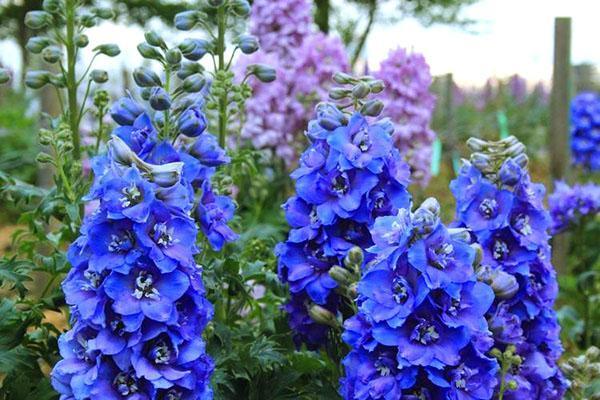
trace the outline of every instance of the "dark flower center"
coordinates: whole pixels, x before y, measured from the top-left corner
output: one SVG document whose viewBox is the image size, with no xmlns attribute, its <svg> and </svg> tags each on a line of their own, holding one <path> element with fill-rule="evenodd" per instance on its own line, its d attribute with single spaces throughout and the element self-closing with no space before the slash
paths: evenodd
<svg viewBox="0 0 600 400">
<path fill-rule="evenodd" d="M 169 228 L 166 223 L 162 222 L 156 224 L 155 223 L 152 234 L 156 243 L 160 246 L 164 248 L 169 247 L 176 243 L 177 241 L 173 236 L 174 232 L 174 228 Z"/>
<path fill-rule="evenodd" d="M 454 252 L 454 248 L 452 244 L 448 243 L 444 243 L 432 250 L 430 250 L 430 256 L 429 258 L 432 265 L 436 268 L 441 270 L 445 269 L 448 265 L 451 258 Z"/>
<path fill-rule="evenodd" d="M 436 342 L 440 338 L 439 334 L 435 328 L 436 327 L 427 321 L 423 321 L 418 324 L 413 330 L 411 336 L 411 340 L 419 343 L 424 345 L 428 345 Z"/>
<path fill-rule="evenodd" d="M 460 306 L 460 299 L 453 299 L 455 298 L 451 299 L 451 303 L 447 311 L 451 315 L 456 316 L 461 307 Z"/>
<path fill-rule="evenodd" d="M 374 365 L 375 369 L 376 369 L 380 376 L 385 377 L 390 375 L 393 366 L 390 360 L 386 358 L 380 357 L 375 361 Z"/>
<path fill-rule="evenodd" d="M 135 287 L 134 291 L 132 295 L 137 299 L 148 298 L 155 300 L 159 298 L 160 293 L 154 286 L 154 280 L 152 274 L 147 271 L 140 271 L 135 281 Z"/>
<path fill-rule="evenodd" d="M 369 134 L 367 130 L 363 128 L 354 136 L 353 141 L 357 146 L 360 150 L 362 152 L 367 152 L 371 146 L 371 142 Z"/>
<path fill-rule="evenodd" d="M 313 207 L 311 210 L 309 216 L 311 225 L 312 224 L 316 224 L 319 220 L 316 209 L 317 208 L 313 206 Z"/>
<path fill-rule="evenodd" d="M 519 214 L 515 219 L 513 225 L 516 230 L 520 233 L 525 236 L 532 234 L 532 230 L 529 220 L 530 222 L 529 216 L 524 214 Z"/>
<path fill-rule="evenodd" d="M 479 211 L 482 216 L 487 219 L 490 219 L 496 216 L 498 205 L 497 201 L 494 199 L 485 198 L 480 204 L 479 207 Z"/>
<path fill-rule="evenodd" d="M 339 196 L 344 195 L 349 191 L 349 183 L 346 174 L 340 174 L 334 178 L 332 187 L 334 192 L 339 195 Z"/>
<path fill-rule="evenodd" d="M 120 318 L 116 318 L 110 321 L 110 327 L 111 329 L 116 335 L 121 336 L 125 333 L 125 329 L 124 331 L 125 326 L 123 322 Z"/>
<path fill-rule="evenodd" d="M 128 251 L 133 248 L 134 240 L 130 232 L 125 232 L 120 235 L 116 234 L 111 234 L 111 240 L 108 246 L 109 252 L 116 253 L 123 253 Z"/>
<path fill-rule="evenodd" d="M 165 400 L 180 400 L 182 397 L 182 392 L 176 389 L 170 389 L 165 395 L 163 398 Z"/>
<path fill-rule="evenodd" d="M 84 276 L 89 282 L 89 284 L 83 284 L 82 289 L 86 290 L 91 288 L 92 289 L 96 289 L 100 286 L 103 281 L 104 277 L 103 275 L 91 270 L 87 270 L 84 272 Z"/>
<path fill-rule="evenodd" d="M 504 259 L 509 253 L 509 249 L 507 244 L 503 241 L 499 239 L 498 239 L 494 241 L 493 248 L 493 258 L 496 260 Z"/>
<path fill-rule="evenodd" d="M 121 396 L 128 396 L 135 393 L 139 390 L 137 383 L 131 373 L 121 372 L 114 378 L 113 383 L 114 387 Z"/>
<path fill-rule="evenodd" d="M 392 283 L 392 288 L 393 294 L 392 296 L 395 302 L 399 304 L 404 304 L 407 300 L 409 296 L 408 291 L 407 283 L 404 279 L 400 277 L 395 277 Z"/>
<path fill-rule="evenodd" d="M 156 364 L 167 364 L 171 357 L 171 351 L 166 343 L 162 340 L 159 340 L 151 352 L 151 357 Z"/>
<path fill-rule="evenodd" d="M 125 196 L 119 199 L 123 208 L 127 208 L 140 203 L 142 199 L 141 193 L 137 186 L 133 182 L 131 185 L 123 188 L 121 192 Z"/>
</svg>

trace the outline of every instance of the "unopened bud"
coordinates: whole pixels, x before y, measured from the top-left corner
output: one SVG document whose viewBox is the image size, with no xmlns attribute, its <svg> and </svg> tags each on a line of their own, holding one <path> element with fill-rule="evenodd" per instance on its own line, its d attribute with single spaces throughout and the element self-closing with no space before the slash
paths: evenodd
<svg viewBox="0 0 600 400">
<path fill-rule="evenodd" d="M 148 31 L 150 32 L 146 32 L 144 36 L 146 41 L 150 46 L 159 47 L 165 49 L 167 48 L 166 44 L 163 38 L 155 31 Z"/>
<path fill-rule="evenodd" d="M 149 68 L 141 67 L 136 69 L 135 69 L 133 74 L 134 80 L 138 86 L 142 87 L 142 88 L 146 87 L 163 86 L 160 78 L 155 72 L 148 69 Z"/>
<path fill-rule="evenodd" d="M 333 266 L 328 272 L 331 278 L 337 282 L 341 287 L 346 287 L 354 281 L 352 273 L 346 269 L 342 267 L 338 266 Z"/>
<path fill-rule="evenodd" d="M 200 14 L 196 11 L 186 11 L 180 13 L 175 16 L 175 27 L 179 30 L 188 31 L 194 28 L 200 18 Z"/>
<path fill-rule="evenodd" d="M 90 77 L 94 82 L 98 84 L 102 84 L 107 82 L 109 78 L 107 71 L 101 70 L 96 69 L 91 72 Z"/>
<path fill-rule="evenodd" d="M 137 47 L 137 49 L 141 56 L 147 59 L 158 60 L 162 60 L 163 58 L 162 54 L 154 47 L 150 45 L 147 43 L 140 43 Z"/>
<path fill-rule="evenodd" d="M 364 82 L 360 82 L 354 86 L 352 90 L 352 94 L 354 98 L 360 99 L 364 98 L 369 95 L 370 91 L 370 88 L 368 84 Z"/>
<path fill-rule="evenodd" d="M 120 49 L 118 45 L 114 44 L 104 44 L 95 48 L 94 51 L 107 56 L 110 57 L 115 57 L 121 53 Z"/>
<path fill-rule="evenodd" d="M 376 117 L 380 115 L 383 110 L 384 106 L 383 102 L 377 99 L 372 100 L 368 101 L 362 106 L 360 111 L 362 115 Z"/>
<path fill-rule="evenodd" d="M 339 328 L 339 323 L 335 317 L 335 315 L 328 310 L 321 306 L 315 304 L 310 307 L 308 311 L 310 317 L 316 322 L 320 324 L 329 326 L 333 328 Z"/>
<path fill-rule="evenodd" d="M 354 83 L 357 80 L 350 75 L 346 73 L 342 72 L 338 72 L 333 75 L 333 81 L 337 83 L 342 85 Z"/>
</svg>

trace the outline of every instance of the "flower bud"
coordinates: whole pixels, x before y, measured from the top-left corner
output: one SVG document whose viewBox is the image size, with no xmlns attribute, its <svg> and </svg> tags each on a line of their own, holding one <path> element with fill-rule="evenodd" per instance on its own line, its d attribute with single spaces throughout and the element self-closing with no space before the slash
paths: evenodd
<svg viewBox="0 0 600 400">
<path fill-rule="evenodd" d="M 183 90 L 188 93 L 196 93 L 202 90 L 206 83 L 206 79 L 202 75 L 198 74 L 194 74 L 194 75 L 187 77 L 184 81 L 182 85 Z"/>
<path fill-rule="evenodd" d="M 216 8 L 220 7 L 224 4 L 225 0 L 208 0 L 208 4 L 212 7 Z"/>
<path fill-rule="evenodd" d="M 472 137 L 468 139 L 466 143 L 469 149 L 474 152 L 480 152 L 488 148 L 488 142 L 478 138 Z"/>
<path fill-rule="evenodd" d="M 114 134 L 108 144 L 109 149 L 115 161 L 120 164 L 127 167 L 131 166 L 134 162 L 136 155 L 126 143 L 122 139 L 115 135 Z"/>
<path fill-rule="evenodd" d="M 89 13 L 85 13 L 80 15 L 79 15 L 78 19 L 79 19 L 80 24 L 84 26 L 86 28 L 91 28 L 95 26 L 96 24 L 96 16 L 93 14 Z"/>
<path fill-rule="evenodd" d="M 204 57 L 208 52 L 211 47 L 211 43 L 209 41 L 202 39 L 184 39 L 182 43 L 178 46 L 183 56 L 187 59 L 191 61 L 198 61 Z"/>
<path fill-rule="evenodd" d="M 149 101 L 151 96 L 152 90 L 152 89 L 148 87 L 146 88 L 142 88 L 144 89 L 140 90 L 140 97 L 145 101 Z"/>
<path fill-rule="evenodd" d="M 44 0 L 42 4 L 42 6 L 43 10 L 48 12 L 51 13 L 57 13 L 62 9 L 63 5 L 60 0 Z"/>
<path fill-rule="evenodd" d="M 588 359 L 593 362 L 600 358 L 600 350 L 599 348 L 595 346 L 592 346 L 587 349 L 585 354 Z"/>
<path fill-rule="evenodd" d="M 251 8 L 249 2 L 246 0 L 230 0 L 229 5 L 231 8 L 232 12 L 238 16 L 243 18 L 247 17 L 250 13 Z"/>
<path fill-rule="evenodd" d="M 333 104 L 325 102 L 321 102 L 316 107 L 317 121 L 322 128 L 327 130 L 332 131 L 336 129 L 341 126 L 346 125 L 348 121 L 346 116 Z"/>
<path fill-rule="evenodd" d="M 468 229 L 462 228 L 448 228 L 448 233 L 452 239 L 453 240 L 459 241 L 467 244 L 471 243 L 471 237 L 469 232 Z"/>
<path fill-rule="evenodd" d="M 152 108 L 157 111 L 164 111 L 170 108 L 171 104 L 171 100 L 169 94 L 161 87 L 152 87 L 149 102 Z"/>
<path fill-rule="evenodd" d="M 356 80 L 354 77 L 346 73 L 342 72 L 338 72 L 333 75 L 333 81 L 341 85 L 350 84 L 355 82 Z"/>
<path fill-rule="evenodd" d="M 163 58 L 162 54 L 154 47 L 153 47 L 147 43 L 142 43 L 138 44 L 137 49 L 140 54 L 143 58 L 155 60 L 162 60 Z"/>
<path fill-rule="evenodd" d="M 369 83 L 370 91 L 375 94 L 381 93 L 385 88 L 385 83 L 381 80 L 374 80 L 370 82 Z"/>
<path fill-rule="evenodd" d="M 25 83 L 27 87 L 34 89 L 40 89 L 50 82 L 50 73 L 46 71 L 28 71 L 25 78 Z"/>
<path fill-rule="evenodd" d="M 257 36 L 244 34 L 239 36 L 238 41 L 238 46 L 244 54 L 251 54 L 255 52 L 259 49 L 259 44 Z"/>
<path fill-rule="evenodd" d="M 328 272 L 331 278 L 338 283 L 341 287 L 346 287 L 351 284 L 354 280 L 353 274 L 346 269 L 339 266 L 333 266 Z"/>
<path fill-rule="evenodd" d="M 412 217 L 414 229 L 420 234 L 428 234 L 432 232 L 436 229 L 440 222 L 439 215 L 439 207 L 437 211 L 432 201 L 428 204 L 426 204 L 428 200 L 431 200 L 431 198 L 429 198 L 414 212 Z M 433 199 L 436 203 L 435 199 Z"/>
<path fill-rule="evenodd" d="M 523 174 L 522 168 L 517 164 L 513 158 L 508 158 L 502 165 L 499 171 L 499 177 L 502 183 L 508 185 L 513 186 L 517 184 L 520 180 Z"/>
<path fill-rule="evenodd" d="M 51 40 L 49 38 L 40 36 L 30 37 L 26 46 L 27 50 L 34 54 L 40 54 L 45 48 L 51 44 Z"/>
<path fill-rule="evenodd" d="M 36 161 L 41 164 L 53 164 L 54 162 L 53 157 L 46 153 L 42 152 L 38 154 L 36 158 Z"/>
<path fill-rule="evenodd" d="M 182 174 L 184 163 L 182 162 L 174 162 L 172 163 L 159 165 L 145 164 L 145 167 L 147 171 L 145 175 L 149 177 L 150 181 L 156 183 L 159 187 L 167 188 L 172 186 L 179 182 Z"/>
<path fill-rule="evenodd" d="M 321 306 L 315 304 L 310 307 L 308 311 L 309 316 L 317 323 L 330 326 L 334 328 L 339 328 L 339 323 L 336 318 L 335 315 L 328 310 Z"/>
<path fill-rule="evenodd" d="M 49 26 L 52 22 L 53 18 L 48 12 L 44 11 L 31 11 L 26 14 L 25 19 L 25 25 L 30 28 L 36 30 L 45 28 Z"/>
<path fill-rule="evenodd" d="M 133 74 L 134 80 L 138 86 L 143 88 L 146 87 L 163 86 L 160 77 L 153 71 L 149 69 L 144 67 L 139 68 L 135 69 Z"/>
<path fill-rule="evenodd" d="M 54 64 L 61 60 L 62 58 L 62 54 L 61 49 L 57 46 L 50 46 L 45 48 L 42 52 L 42 57 L 44 61 L 50 64 Z"/>
<path fill-rule="evenodd" d="M 204 68 L 199 64 L 194 62 L 183 62 L 178 72 L 177 73 L 178 78 L 182 80 L 184 80 L 188 77 L 195 74 L 204 72 Z"/>
<path fill-rule="evenodd" d="M 526 146 L 522 143 L 519 142 L 509 147 L 505 152 L 505 154 L 511 157 L 515 157 L 521 154 L 524 154 L 526 150 Z"/>
<path fill-rule="evenodd" d="M 120 49 L 118 45 L 114 44 L 104 44 L 95 48 L 94 51 L 107 56 L 110 57 L 115 57 L 121 53 Z"/>
<path fill-rule="evenodd" d="M 380 115 L 383 110 L 384 106 L 383 102 L 377 99 L 373 99 L 375 100 L 370 100 L 368 101 L 362 106 L 360 111 L 362 115 L 376 117 Z"/>
<path fill-rule="evenodd" d="M 0 86 L 9 82 L 11 78 L 10 74 L 6 69 L 2 68 L 0 68 Z"/>
<path fill-rule="evenodd" d="M 168 64 L 172 66 L 175 66 L 181 63 L 182 59 L 182 55 L 179 49 L 170 49 L 165 53 L 165 58 Z"/>
<path fill-rule="evenodd" d="M 194 28 L 200 17 L 200 14 L 196 11 L 186 11 L 177 14 L 174 21 L 176 29 L 184 31 L 188 31 Z"/>
<path fill-rule="evenodd" d="M 107 82 L 109 78 L 107 71 L 95 69 L 91 72 L 90 77 L 94 82 L 98 84 L 102 84 Z"/>
<path fill-rule="evenodd" d="M 345 267 L 351 270 L 358 275 L 360 275 L 362 265 L 364 261 L 364 254 L 361 248 L 356 245 L 349 250 L 344 259 L 344 263 Z"/>
<path fill-rule="evenodd" d="M 97 17 L 101 19 L 108 20 L 112 19 L 116 16 L 113 10 L 109 8 L 97 8 L 93 11 Z"/>
<path fill-rule="evenodd" d="M 346 98 L 350 95 L 351 91 L 347 89 L 341 88 L 337 87 L 339 88 L 334 88 L 329 91 L 329 97 L 333 100 L 341 100 Z"/>
<path fill-rule="evenodd" d="M 473 153 L 470 158 L 470 162 L 478 169 L 483 172 L 484 171 L 489 171 L 492 165 L 490 157 L 482 153 Z"/>
<path fill-rule="evenodd" d="M 491 281 L 489 283 L 497 297 L 501 299 L 507 299 L 511 298 L 516 294 L 519 289 L 519 284 L 514 276 L 501 270 L 496 270 L 491 272 Z"/>
<path fill-rule="evenodd" d="M 515 380 L 511 379 L 507 381 L 507 388 L 512 391 L 514 391 L 518 389 L 518 384 Z"/>
<path fill-rule="evenodd" d="M 163 49 L 167 48 L 166 44 L 162 37 L 155 31 L 148 31 L 150 32 L 146 32 L 144 36 L 147 43 L 151 46 L 158 47 Z"/>
<path fill-rule="evenodd" d="M 261 82 L 266 83 L 273 82 L 276 78 L 276 70 L 268 65 L 262 64 L 252 64 L 247 67 L 248 73 L 257 77 Z"/>
<path fill-rule="evenodd" d="M 89 43 L 89 39 L 87 35 L 83 34 L 77 34 L 74 39 L 75 45 L 79 48 L 83 48 L 87 47 Z"/>
<path fill-rule="evenodd" d="M 110 113 L 114 121 L 120 125 L 132 125 L 139 115 L 141 115 L 144 111 L 143 107 L 135 101 L 129 97 L 122 97 L 114 103 L 110 110 Z"/>
<path fill-rule="evenodd" d="M 364 98 L 369 95 L 370 91 L 369 85 L 367 83 L 363 82 L 358 82 L 352 89 L 352 96 L 355 98 L 360 99 Z"/>
<path fill-rule="evenodd" d="M 179 119 L 178 124 L 179 129 L 180 133 L 188 137 L 196 137 L 202 134 L 206 130 L 207 124 L 206 118 L 199 106 L 192 106 L 185 110 Z"/>
</svg>

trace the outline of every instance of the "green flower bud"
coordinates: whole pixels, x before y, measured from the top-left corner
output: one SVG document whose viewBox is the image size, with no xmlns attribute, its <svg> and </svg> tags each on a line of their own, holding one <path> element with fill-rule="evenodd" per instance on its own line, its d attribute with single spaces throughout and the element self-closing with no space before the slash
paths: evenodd
<svg viewBox="0 0 600 400">
<path fill-rule="evenodd" d="M 51 46 L 47 47 L 43 50 L 42 55 L 43 60 L 50 64 L 52 64 L 56 63 L 62 59 L 62 53 L 61 49 L 57 46 Z"/>
<path fill-rule="evenodd" d="M 50 78 L 51 74 L 47 71 L 28 71 L 25 78 L 25 83 L 27 87 L 34 89 L 40 89 L 50 82 Z"/>
<path fill-rule="evenodd" d="M 79 34 L 75 37 L 74 42 L 75 40 L 75 45 L 80 48 L 84 48 L 88 46 L 89 42 L 89 39 L 87 35 L 83 34 Z"/>
<path fill-rule="evenodd" d="M 51 74 L 49 79 L 51 80 L 48 82 L 57 88 L 65 88 L 66 86 L 66 80 L 64 75 L 60 73 L 56 73 L 58 74 Z"/>
<path fill-rule="evenodd" d="M 94 82 L 98 84 L 102 84 L 107 82 L 109 78 L 107 71 L 101 70 L 96 70 L 98 69 L 91 71 L 90 77 Z"/>
<path fill-rule="evenodd" d="M 51 44 L 51 40 L 47 37 L 40 36 L 30 37 L 26 46 L 27 50 L 34 54 L 39 54 L 47 47 Z"/>
<path fill-rule="evenodd" d="M 41 164 L 53 164 L 54 162 L 53 158 L 51 155 L 41 152 L 43 153 L 39 153 L 36 158 L 36 161 Z"/>
<path fill-rule="evenodd" d="M 339 328 L 339 323 L 335 317 L 335 315 L 328 310 L 321 306 L 315 304 L 310 307 L 308 312 L 310 317 L 317 323 L 330 326 L 334 328 Z"/>
<path fill-rule="evenodd" d="M 342 287 L 346 287 L 351 284 L 354 280 L 353 274 L 346 269 L 339 266 L 333 266 L 329 271 L 330 277 L 338 283 Z"/>
<path fill-rule="evenodd" d="M 95 8 L 94 13 L 97 17 L 101 19 L 108 20 L 112 19 L 116 16 L 113 10 L 109 8 Z"/>
<path fill-rule="evenodd" d="M 91 28 L 95 26 L 97 21 L 96 22 L 96 17 L 94 14 L 88 13 L 83 13 L 85 14 L 80 14 L 78 18 L 81 25 L 82 25 L 86 28 Z"/>
<path fill-rule="evenodd" d="M 332 88 L 329 93 L 329 97 L 334 100 L 341 100 L 346 98 L 351 94 L 351 90 L 342 88 Z"/>
<path fill-rule="evenodd" d="M 333 81 L 341 85 L 350 84 L 356 82 L 356 79 L 350 75 L 346 73 L 342 72 L 338 72 L 333 75 Z"/>
<path fill-rule="evenodd" d="M 232 12 L 238 16 L 243 18 L 247 17 L 250 13 L 251 8 L 249 2 L 246 0 L 231 0 L 229 4 L 230 7 Z"/>
<path fill-rule="evenodd" d="M 180 51 L 178 49 L 174 48 L 175 49 L 170 49 L 166 52 L 166 56 L 165 57 L 168 64 L 174 66 L 180 64 L 182 60 L 182 55 Z"/>
<path fill-rule="evenodd" d="M 188 93 L 196 93 L 202 90 L 206 83 L 206 79 L 202 75 L 198 74 L 194 74 L 185 79 L 182 85 L 183 90 Z"/>
<path fill-rule="evenodd" d="M 472 137 L 468 139 L 466 143 L 469 149 L 474 152 L 480 152 L 484 150 L 488 147 L 488 142 L 478 138 Z"/>
<path fill-rule="evenodd" d="M 162 54 L 154 47 L 153 47 L 147 43 L 140 43 L 137 47 L 138 51 L 143 58 L 157 60 L 162 60 L 163 58 Z"/>
<path fill-rule="evenodd" d="M 208 0 L 209 7 L 210 6 L 216 8 L 221 7 L 224 3 L 226 1 L 222 0 Z"/>
<path fill-rule="evenodd" d="M 349 250 L 344 259 L 344 263 L 345 267 L 351 270 L 356 274 L 360 274 L 361 268 L 364 261 L 364 254 L 361 248 L 356 245 Z"/>
<path fill-rule="evenodd" d="M 144 100 L 148 102 L 151 96 L 152 90 L 150 87 L 146 87 L 148 88 L 145 88 L 140 91 L 140 97 Z"/>
<path fill-rule="evenodd" d="M 370 82 L 369 81 L 369 85 L 371 92 L 375 94 L 380 93 L 385 89 L 385 83 L 381 80 L 374 80 Z"/>
<path fill-rule="evenodd" d="M 2 68 L 0 68 L 0 86 L 9 82 L 11 78 L 10 74 L 6 69 Z"/>
<path fill-rule="evenodd" d="M 204 69 L 200 64 L 196 63 L 184 62 L 177 73 L 178 78 L 183 80 L 192 75 L 198 73 L 203 73 Z"/>
<path fill-rule="evenodd" d="M 380 115 L 383 110 L 384 106 L 383 102 L 377 99 L 372 100 L 368 101 L 362 106 L 360 111 L 363 115 L 368 116 L 376 117 Z"/>
<path fill-rule="evenodd" d="M 360 99 L 364 98 L 369 95 L 370 91 L 370 88 L 368 84 L 364 82 L 360 82 L 352 88 L 352 96 L 355 98 Z"/>
<path fill-rule="evenodd" d="M 134 70 L 133 76 L 135 81 L 137 85 L 143 88 L 145 87 L 162 86 L 162 82 L 159 76 L 153 71 L 145 67 L 141 67 Z"/>
<path fill-rule="evenodd" d="M 25 19 L 25 25 L 30 28 L 36 30 L 45 28 L 49 26 L 52 22 L 53 18 L 48 12 L 44 11 L 31 11 L 26 14 Z"/>
<path fill-rule="evenodd" d="M 114 57 L 120 54 L 120 49 L 118 45 L 114 44 L 104 44 L 95 48 L 94 51 L 107 56 L 110 57 Z"/>
<path fill-rule="evenodd" d="M 518 384 L 514 379 L 513 381 L 512 379 L 508 381 L 507 384 L 508 389 L 512 391 L 516 390 L 518 388 Z"/>
<path fill-rule="evenodd" d="M 65 6 L 58 0 L 44 0 L 42 6 L 43 10 L 48 12 L 51 13 L 57 13 Z"/>
<path fill-rule="evenodd" d="M 599 348 L 595 346 L 592 346 L 587 349 L 585 354 L 587 358 L 591 361 L 595 361 L 596 359 L 600 358 L 600 350 Z"/>
<path fill-rule="evenodd" d="M 273 82 L 276 78 L 276 73 L 275 69 L 267 65 L 263 64 L 252 64 L 247 67 L 248 74 L 255 75 L 261 82 L 266 83 Z"/>
<path fill-rule="evenodd" d="M 155 31 L 150 31 L 145 33 L 145 39 L 148 44 L 155 47 L 159 47 L 163 49 L 167 48 L 166 44 L 162 37 Z"/>
</svg>

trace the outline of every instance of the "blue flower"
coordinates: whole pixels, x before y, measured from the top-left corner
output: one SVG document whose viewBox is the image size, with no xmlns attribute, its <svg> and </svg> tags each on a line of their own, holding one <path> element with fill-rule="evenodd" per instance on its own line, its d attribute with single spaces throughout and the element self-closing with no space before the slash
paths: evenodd
<svg viewBox="0 0 600 400">
<path fill-rule="evenodd" d="M 221 250 L 225 243 L 234 241 L 238 238 L 238 234 L 233 231 L 228 225 L 228 222 L 234 217 L 235 205 L 228 196 L 216 195 L 207 183 L 205 183 L 203 193 L 196 212 L 202 230 L 206 236 L 212 248 L 217 251 Z"/>
<path fill-rule="evenodd" d="M 149 215 L 151 207 L 155 197 L 154 188 L 145 180 L 141 176 L 137 169 L 134 167 L 128 170 L 121 176 L 115 177 L 105 182 L 104 187 L 104 192 L 102 198 L 106 205 L 107 213 L 107 217 L 113 219 L 120 219 L 127 218 L 135 222 L 145 222 Z"/>
<path fill-rule="evenodd" d="M 130 97 L 122 97 L 111 106 L 110 113 L 115 122 L 116 122 L 120 125 L 133 125 L 134 121 L 142 114 L 145 112 L 142 106 Z"/>
<path fill-rule="evenodd" d="M 497 189 L 494 185 L 484 182 L 479 185 L 479 190 L 470 203 L 461 215 L 461 217 L 469 227 L 475 231 L 479 231 L 487 229 L 496 229 L 504 227 L 508 224 L 508 215 L 511 209 L 513 200 L 513 196 L 508 190 Z"/>
<path fill-rule="evenodd" d="M 118 127 L 113 131 L 113 135 L 117 136 L 123 140 L 129 147 L 133 151 L 140 157 L 144 158 L 151 152 L 157 141 L 157 133 L 148 114 L 142 112 L 135 120 L 132 125 L 125 125 Z"/>
<path fill-rule="evenodd" d="M 220 147 L 218 143 L 217 138 L 213 135 L 206 133 L 199 136 L 192 146 L 189 149 L 189 153 L 205 166 L 212 167 L 216 167 L 230 162 L 230 157 L 226 154 L 225 150 Z"/>
<path fill-rule="evenodd" d="M 190 137 L 198 137 L 205 131 L 207 126 L 207 122 L 205 116 L 200 107 L 200 106 L 195 105 L 190 107 L 184 111 L 179 119 L 178 123 L 179 131 L 184 135 Z"/>
</svg>

